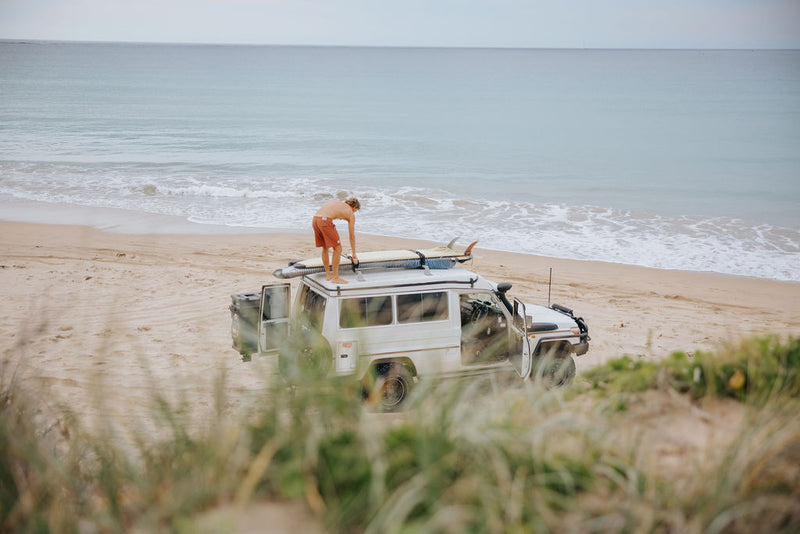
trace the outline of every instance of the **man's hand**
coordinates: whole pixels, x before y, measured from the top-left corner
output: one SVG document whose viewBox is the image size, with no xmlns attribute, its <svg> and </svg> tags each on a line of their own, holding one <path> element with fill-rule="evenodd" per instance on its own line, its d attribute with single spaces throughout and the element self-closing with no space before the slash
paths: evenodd
<svg viewBox="0 0 800 534">
<path fill-rule="evenodd" d="M 354 255 L 353 253 L 351 262 L 352 260 L 353 265 L 359 265 L 360 262 L 355 254 Z"/>
</svg>

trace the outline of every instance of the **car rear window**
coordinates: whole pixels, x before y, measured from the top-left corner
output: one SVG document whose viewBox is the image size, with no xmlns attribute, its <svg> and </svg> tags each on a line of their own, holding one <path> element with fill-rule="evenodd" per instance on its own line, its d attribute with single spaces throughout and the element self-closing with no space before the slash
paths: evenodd
<svg viewBox="0 0 800 534">
<path fill-rule="evenodd" d="M 342 299 L 340 305 L 340 328 L 353 328 L 373 326 L 387 325 L 392 323 L 392 303 L 391 296 L 384 296 L 366 297 Z"/>
<path fill-rule="evenodd" d="M 409 323 L 442 320 L 448 319 L 448 301 L 446 292 L 435 292 L 431 293 L 422 293 L 397 295 L 397 315 L 399 323 Z"/>
</svg>

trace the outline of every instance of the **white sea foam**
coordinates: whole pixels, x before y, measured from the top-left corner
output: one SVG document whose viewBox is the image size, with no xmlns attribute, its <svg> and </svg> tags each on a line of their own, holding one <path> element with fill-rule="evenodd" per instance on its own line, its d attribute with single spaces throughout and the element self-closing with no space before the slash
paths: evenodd
<svg viewBox="0 0 800 534">
<path fill-rule="evenodd" d="M 800 282 L 800 230 L 720 217 L 672 217 L 650 213 L 617 210 L 592 206 L 572 206 L 564 204 L 538 204 L 521 201 L 483 200 L 455 197 L 443 191 L 409 187 L 392 190 L 371 186 L 353 190 L 341 189 L 337 191 L 339 198 L 358 194 L 364 206 L 358 217 L 358 230 L 364 232 L 445 242 L 459 235 L 466 241 L 479 240 L 481 247 L 556 257 L 603 261 L 670 269 L 712 272 Z M 336 190 L 331 180 L 294 179 L 263 184 L 238 185 L 232 181 L 226 185 L 194 178 L 180 178 L 166 184 L 158 184 L 152 179 L 142 179 L 136 186 L 122 178 L 111 176 L 93 180 L 83 175 L 70 177 L 64 174 L 44 180 L 38 189 L 20 186 L 5 172 L 0 179 L 0 192 L 20 198 L 98 207 L 114 207 L 182 217 L 207 224 L 254 228 L 307 231 L 311 214 L 329 194 L 319 191 Z"/>
</svg>

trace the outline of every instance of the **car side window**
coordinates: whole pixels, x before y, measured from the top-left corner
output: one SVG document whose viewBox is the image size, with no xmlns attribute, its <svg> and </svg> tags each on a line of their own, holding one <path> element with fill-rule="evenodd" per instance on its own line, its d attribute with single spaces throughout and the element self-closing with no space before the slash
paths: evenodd
<svg viewBox="0 0 800 534">
<path fill-rule="evenodd" d="M 300 301 L 300 308 L 299 312 L 304 315 L 310 326 L 319 331 L 321 331 L 325 308 L 327 300 L 324 297 L 309 289 L 307 285 L 302 287 Z"/>
<path fill-rule="evenodd" d="M 408 323 L 444 320 L 448 318 L 448 305 L 447 292 L 439 292 L 427 293 L 405 294 L 397 296 L 397 313 L 398 323 Z"/>
<path fill-rule="evenodd" d="M 340 302 L 340 328 L 354 328 L 374 326 L 388 325 L 392 323 L 392 300 L 390 296 L 383 296 L 352 298 L 342 299 Z"/>
</svg>

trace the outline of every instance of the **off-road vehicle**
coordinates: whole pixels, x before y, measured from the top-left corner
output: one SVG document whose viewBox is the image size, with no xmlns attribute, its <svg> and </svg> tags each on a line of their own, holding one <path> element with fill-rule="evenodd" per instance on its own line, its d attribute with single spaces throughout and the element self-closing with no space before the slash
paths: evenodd
<svg viewBox="0 0 800 534">
<path fill-rule="evenodd" d="M 586 322 L 567 308 L 557 304 L 547 307 L 509 298 L 510 283 L 497 284 L 456 265 L 447 269 L 387 269 L 341 274 L 349 283 L 339 284 L 326 280 L 324 273 L 304 275 L 299 281 L 292 307 L 289 282 L 264 285 L 260 292 L 233 294 L 231 304 L 233 345 L 246 359 L 255 353 L 278 352 L 282 377 L 294 384 L 302 384 L 311 377 L 352 375 L 362 381 L 365 396 L 375 397 L 384 409 L 392 409 L 400 405 L 417 382 L 426 378 L 481 373 L 505 369 L 513 370 L 524 380 L 539 379 L 550 385 L 564 385 L 575 375 L 574 357 L 587 353 L 590 339 Z"/>
</svg>

